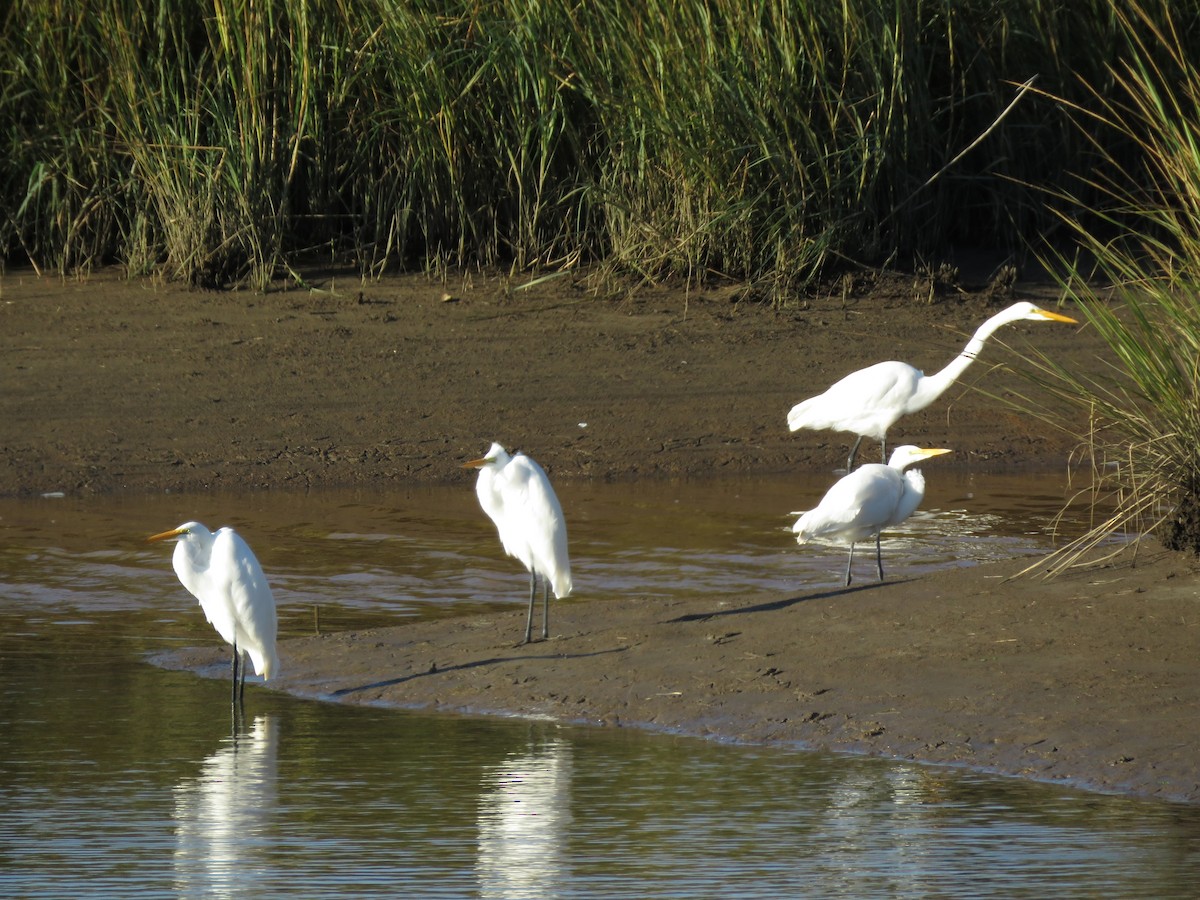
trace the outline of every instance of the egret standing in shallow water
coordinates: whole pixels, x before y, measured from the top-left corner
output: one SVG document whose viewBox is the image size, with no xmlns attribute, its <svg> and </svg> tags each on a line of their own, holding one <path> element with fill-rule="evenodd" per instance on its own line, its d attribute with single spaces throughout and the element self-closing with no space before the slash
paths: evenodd
<svg viewBox="0 0 1200 900">
<path fill-rule="evenodd" d="M 885 528 L 903 522 L 916 510 L 924 496 L 925 482 L 921 471 L 909 467 L 924 459 L 951 452 L 947 449 L 923 449 L 908 444 L 895 449 L 888 464 L 866 464 L 843 477 L 831 487 L 816 508 L 802 514 L 793 527 L 798 544 L 814 540 L 849 541 L 850 547 L 844 585 L 849 586 L 852 580 L 851 569 L 855 543 L 870 537 L 875 537 L 879 580 L 884 581 L 880 544 L 880 532 Z"/>
<path fill-rule="evenodd" d="M 244 692 L 245 666 L 243 655 L 248 654 L 257 673 L 267 681 L 280 670 L 276 652 L 277 620 L 274 598 L 258 560 L 244 540 L 231 528 L 223 527 L 214 534 L 199 522 L 187 522 L 174 529 L 148 537 L 148 542 L 174 538 L 173 567 L 184 587 L 197 598 L 208 620 L 225 642 L 232 646 L 233 704 L 240 704 Z"/>
<path fill-rule="evenodd" d="M 553 588 L 556 599 L 567 597 L 573 588 L 567 546 L 567 532 L 561 506 L 545 472 L 534 460 L 520 452 L 510 455 L 499 443 L 493 443 L 484 457 L 467 462 L 462 467 L 480 469 L 475 489 L 482 508 L 495 524 L 505 552 L 519 560 L 530 573 L 530 595 L 524 643 L 530 643 L 538 577 L 543 580 L 543 639 L 548 638 L 548 591 Z"/>
<path fill-rule="evenodd" d="M 849 374 L 834 384 L 822 394 L 799 403 L 787 415 L 790 431 L 802 429 L 843 431 L 858 435 L 848 457 L 847 472 L 852 471 L 854 458 L 863 438 L 870 437 L 881 442 L 881 458 L 887 462 L 886 432 L 900 417 L 926 408 L 955 382 L 977 357 L 989 337 L 1003 325 L 1022 320 L 1052 321 L 1079 324 L 1072 318 L 1043 309 L 1022 300 L 991 317 L 979 327 L 962 352 L 939 372 L 928 376 L 909 364 L 896 361 L 881 362 Z"/>
</svg>

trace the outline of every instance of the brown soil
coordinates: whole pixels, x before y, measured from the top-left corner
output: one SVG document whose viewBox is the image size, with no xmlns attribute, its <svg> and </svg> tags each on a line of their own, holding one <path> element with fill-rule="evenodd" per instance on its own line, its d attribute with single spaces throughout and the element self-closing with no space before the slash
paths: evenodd
<svg viewBox="0 0 1200 900">
<path fill-rule="evenodd" d="M 786 431 L 786 410 L 850 370 L 880 359 L 901 358 L 932 371 L 948 361 L 982 319 L 1008 302 L 1045 291 L 957 292 L 918 304 L 928 287 L 904 278 L 873 280 L 848 297 L 812 298 L 773 310 L 736 285 L 701 291 L 651 288 L 607 294 L 600 278 L 558 278 L 527 289 L 492 275 L 457 276 L 447 284 L 417 276 L 364 284 L 350 276 L 314 278 L 310 289 L 261 294 L 203 292 L 103 275 L 75 282 L 8 273 L 0 285 L 0 494 L 289 489 L 413 480 L 471 482 L 458 465 L 496 440 L 532 452 L 556 480 L 828 469 L 845 460 L 846 435 Z M 1059 577 L 1008 579 L 1022 564 L 975 567 L 902 581 L 786 596 L 701 597 L 670 603 L 634 597 L 619 604 L 573 599 L 556 605 L 551 641 L 514 649 L 523 610 L 289 641 L 280 650 L 287 673 L 278 685 L 298 694 L 457 711 L 543 713 L 574 721 L 668 728 L 751 741 L 774 741 L 954 764 L 1169 799 L 1200 802 L 1198 778 L 1195 564 L 1191 557 L 1144 547 L 1138 558 Z M 954 448 L 940 465 L 982 469 L 1063 467 L 1074 440 L 995 404 L 969 384 L 997 394 L 1025 388 L 1005 367 L 1019 358 L 1002 344 L 1045 350 L 1066 364 L 1100 370 L 1105 352 L 1086 328 L 1022 323 L 1005 329 L 949 396 L 898 426 L 891 438 Z M 202 669 L 225 654 L 216 647 L 177 655 L 169 664 Z"/>
</svg>

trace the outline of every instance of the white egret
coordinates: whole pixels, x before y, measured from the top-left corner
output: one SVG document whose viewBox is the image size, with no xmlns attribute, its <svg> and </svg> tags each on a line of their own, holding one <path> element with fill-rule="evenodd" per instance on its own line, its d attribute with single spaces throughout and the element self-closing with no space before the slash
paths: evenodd
<svg viewBox="0 0 1200 900">
<path fill-rule="evenodd" d="M 787 416 L 789 429 L 831 430 L 849 432 L 858 436 L 850 452 L 846 472 L 852 471 L 855 454 L 864 437 L 870 437 L 881 442 L 881 458 L 887 462 L 886 432 L 900 417 L 926 408 L 955 382 L 977 357 L 989 337 L 1003 325 L 1022 320 L 1053 321 L 1078 324 L 1075 319 L 1042 308 L 1022 300 L 991 317 L 978 328 L 962 352 L 939 372 L 928 376 L 909 364 L 896 361 L 885 361 L 848 374 L 821 394 L 795 405 Z"/>
<path fill-rule="evenodd" d="M 815 508 L 803 513 L 793 527 L 798 543 L 821 541 L 849 542 L 850 547 L 844 584 L 849 587 L 855 542 L 875 537 L 879 580 L 884 580 L 880 544 L 880 533 L 884 528 L 901 523 L 916 510 L 924 496 L 925 482 L 921 471 L 909 467 L 924 459 L 951 452 L 947 449 L 923 449 L 908 444 L 895 449 L 887 464 L 866 464 L 844 476 L 830 488 Z"/>
<path fill-rule="evenodd" d="M 480 469 L 475 489 L 482 508 L 495 524 L 505 552 L 519 560 L 530 573 L 530 596 L 524 644 L 531 641 L 533 617 L 538 577 L 543 580 L 543 639 L 548 638 L 548 591 L 553 588 L 557 600 L 569 595 L 573 588 L 567 546 L 567 532 L 561 506 L 545 472 L 534 460 L 520 452 L 510 455 L 499 443 L 493 443 L 484 457 L 467 462 L 462 467 Z"/>
<path fill-rule="evenodd" d="M 174 529 L 148 537 L 148 542 L 176 538 L 172 565 L 183 586 L 197 598 L 207 618 L 224 641 L 232 646 L 233 703 L 240 703 L 244 690 L 245 666 L 244 655 L 248 654 L 257 674 L 268 680 L 280 670 L 276 652 L 277 620 L 274 598 L 260 564 L 246 542 L 230 527 L 222 527 L 214 534 L 199 522 L 187 522 Z"/>
</svg>

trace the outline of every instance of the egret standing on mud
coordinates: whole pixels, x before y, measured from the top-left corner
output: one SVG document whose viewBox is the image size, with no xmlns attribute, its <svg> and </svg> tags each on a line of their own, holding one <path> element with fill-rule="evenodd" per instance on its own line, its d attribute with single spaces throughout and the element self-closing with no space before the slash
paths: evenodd
<svg viewBox="0 0 1200 900">
<path fill-rule="evenodd" d="M 1009 307 L 985 321 L 977 330 L 962 352 L 938 373 L 928 376 L 909 364 L 896 361 L 881 362 L 849 374 L 834 384 L 822 394 L 799 403 L 787 414 L 790 431 L 802 429 L 844 431 L 858 435 L 847 460 L 847 472 L 852 471 L 854 458 L 863 438 L 870 437 L 881 442 L 881 458 L 887 462 L 886 432 L 900 417 L 926 408 L 958 379 L 976 358 L 988 338 L 1003 325 L 1022 320 L 1054 321 L 1078 324 L 1073 318 L 1044 310 L 1029 302 L 1023 301 Z"/>
<path fill-rule="evenodd" d="M 552 586 L 557 600 L 570 594 L 572 587 L 566 528 L 561 506 L 545 472 L 534 460 L 520 452 L 511 456 L 499 443 L 493 443 L 484 457 L 467 462 L 462 467 L 479 469 L 476 490 L 482 508 L 495 524 L 505 552 L 519 560 L 530 573 L 530 595 L 524 643 L 530 643 L 538 576 L 543 582 L 543 639 L 548 638 L 548 591 Z"/>
<path fill-rule="evenodd" d="M 174 529 L 148 537 L 148 542 L 173 538 L 177 540 L 173 555 L 173 568 L 184 587 L 197 598 L 207 618 L 224 641 L 232 646 L 233 704 L 240 704 L 244 692 L 245 668 L 244 654 L 249 654 L 256 673 L 268 680 L 279 671 L 279 661 L 276 654 L 277 620 L 274 598 L 258 560 L 244 540 L 231 528 L 223 527 L 214 534 L 198 522 L 187 522 Z"/>
<path fill-rule="evenodd" d="M 947 449 L 923 449 L 908 444 L 895 449 L 887 464 L 866 464 L 843 477 L 832 486 L 815 508 L 802 514 L 793 527 L 798 543 L 827 540 L 850 543 L 844 585 L 849 586 L 852 579 L 851 569 L 855 542 L 875 537 L 879 580 L 884 581 L 879 535 L 884 528 L 903 522 L 916 510 L 924 496 L 925 482 L 921 471 L 909 467 L 924 459 L 951 452 Z"/>
</svg>

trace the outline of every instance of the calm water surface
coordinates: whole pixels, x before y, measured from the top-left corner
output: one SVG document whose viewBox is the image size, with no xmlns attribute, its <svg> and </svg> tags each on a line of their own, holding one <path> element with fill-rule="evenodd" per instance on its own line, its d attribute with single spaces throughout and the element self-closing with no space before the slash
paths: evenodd
<svg viewBox="0 0 1200 900">
<path fill-rule="evenodd" d="M 171 646 L 213 642 L 202 614 L 174 579 L 167 551 L 142 539 L 188 518 L 238 526 L 256 550 L 275 586 L 284 637 L 324 629 L 375 624 L 523 600 L 525 577 L 504 557 L 469 488 L 391 493 L 162 497 L 0 503 L 0 897 L 842 897 L 1192 897 L 1200 893 L 1200 811 L 937 769 L 538 722 L 468 719 L 300 701 L 252 687 L 241 720 L 231 719 L 225 684 L 153 667 L 147 660 Z M 811 505 L 824 486 L 762 479 L 721 484 L 568 485 L 561 487 L 581 603 L 626 590 L 649 595 L 775 589 L 837 583 L 845 551 L 799 548 L 790 540 L 788 511 Z M 958 478 L 932 484 L 924 513 L 884 548 L 889 575 L 1043 550 L 1064 489 L 1050 481 Z"/>
</svg>

